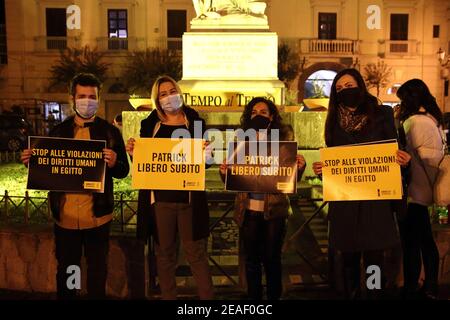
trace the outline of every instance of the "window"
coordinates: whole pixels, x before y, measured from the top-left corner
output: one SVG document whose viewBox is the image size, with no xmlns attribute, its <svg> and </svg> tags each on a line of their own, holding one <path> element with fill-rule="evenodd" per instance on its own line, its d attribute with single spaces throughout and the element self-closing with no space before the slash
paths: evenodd
<svg viewBox="0 0 450 320">
<path fill-rule="evenodd" d="M 408 14 L 392 14 L 390 18 L 390 40 L 408 40 Z"/>
<path fill-rule="evenodd" d="M 408 14 L 391 14 L 390 21 L 390 40 L 395 42 L 390 42 L 390 49 L 389 47 L 391 53 L 408 53 L 408 43 L 397 42 L 400 41 L 404 41 L 408 40 Z"/>
<path fill-rule="evenodd" d="M 440 26 L 438 25 L 433 25 L 433 38 L 439 38 L 440 30 Z"/>
<path fill-rule="evenodd" d="M 67 42 L 66 35 L 67 37 L 66 16 L 66 8 L 46 8 L 46 25 L 47 45 L 47 49 L 51 50 L 54 49 L 54 50 L 65 49 L 67 46 Z"/>
<path fill-rule="evenodd" d="M 4 0 L 0 0 L 0 64 L 7 64 L 8 57 L 7 54 L 7 46 L 6 29 L 5 8 L 5 2 Z"/>
<path fill-rule="evenodd" d="M 182 43 L 181 39 L 184 32 L 186 32 L 186 10 L 167 10 L 167 27 L 168 45 L 168 49 L 178 50 L 182 50 Z"/>
<path fill-rule="evenodd" d="M 335 13 L 319 13 L 318 28 L 318 35 L 319 39 L 336 39 L 336 32 L 337 26 L 336 28 L 337 20 L 337 14 Z"/>
<path fill-rule="evenodd" d="M 108 12 L 108 50 L 128 50 L 128 24 L 127 17 L 128 17 L 126 9 L 109 9 Z"/>
<path fill-rule="evenodd" d="M 337 73 L 335 71 L 327 70 L 319 70 L 310 75 L 305 82 L 304 89 L 304 97 L 309 99 L 322 98 L 329 98 L 331 90 L 331 86 L 334 79 Z"/>
</svg>

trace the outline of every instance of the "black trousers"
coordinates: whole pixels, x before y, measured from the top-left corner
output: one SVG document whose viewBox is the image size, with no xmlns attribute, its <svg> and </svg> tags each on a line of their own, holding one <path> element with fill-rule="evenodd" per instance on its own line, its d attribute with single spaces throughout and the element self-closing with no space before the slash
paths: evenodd
<svg viewBox="0 0 450 320">
<path fill-rule="evenodd" d="M 105 290 L 107 274 L 107 259 L 109 247 L 109 243 L 110 223 L 107 223 L 102 226 L 90 229 L 78 230 L 66 229 L 55 224 L 54 230 L 55 238 L 55 250 L 57 262 L 57 273 L 56 277 L 57 283 L 57 295 L 58 299 L 74 299 L 78 296 L 76 290 L 67 288 L 67 279 L 72 275 L 67 273 L 67 268 L 72 265 L 81 267 L 81 260 L 83 247 L 87 265 L 87 288 L 88 298 L 93 299 L 103 299 L 106 297 Z"/>
<path fill-rule="evenodd" d="M 262 213 L 250 213 L 248 210 L 245 215 L 243 226 L 241 232 L 243 239 L 243 243 L 246 255 L 246 273 L 249 299 L 256 300 L 261 300 L 263 291 L 262 284 L 262 264 L 264 267 L 267 286 L 267 298 L 270 300 L 277 300 L 281 297 L 282 289 L 282 275 L 281 254 L 282 244 L 285 236 L 286 222 L 286 218 L 280 218 L 269 220 L 265 220 Z"/>
<path fill-rule="evenodd" d="M 381 290 L 375 289 L 366 291 L 368 299 L 377 299 L 382 297 L 382 289 L 384 289 L 385 278 L 383 270 L 384 270 L 384 250 L 371 250 L 373 251 L 355 252 L 342 252 L 343 266 L 343 273 L 344 293 L 346 299 L 355 299 L 362 298 L 361 277 L 361 258 L 363 263 L 365 272 L 369 266 L 374 265 L 379 267 L 381 272 Z M 366 280 L 364 280 L 362 285 L 366 285 Z"/>
<path fill-rule="evenodd" d="M 403 251 L 404 255 L 403 262 L 403 267 L 405 286 L 405 293 L 412 293 L 417 291 L 422 264 L 424 265 L 425 276 L 424 289 L 433 294 L 437 294 L 438 284 L 439 260 L 439 253 L 433 237 L 429 215 L 427 207 L 419 204 L 411 203 L 410 202 L 405 220 L 400 223 L 400 228 L 402 239 Z"/>
</svg>

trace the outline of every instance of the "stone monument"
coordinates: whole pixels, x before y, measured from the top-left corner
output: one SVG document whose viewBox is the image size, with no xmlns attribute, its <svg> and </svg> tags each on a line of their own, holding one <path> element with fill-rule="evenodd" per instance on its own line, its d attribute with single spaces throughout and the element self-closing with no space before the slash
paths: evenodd
<svg viewBox="0 0 450 320">
<path fill-rule="evenodd" d="M 189 105 L 199 108 L 213 108 L 218 111 L 237 111 L 235 107 L 243 107 L 253 96 L 264 96 L 272 100 L 278 105 L 284 105 L 284 84 L 278 79 L 277 72 L 278 37 L 275 32 L 270 32 L 267 16 L 265 14 L 267 4 L 263 1 L 243 0 L 193 0 L 196 16 L 191 22 L 191 31 L 183 34 L 183 77 L 179 83 L 185 94 L 184 98 Z"/>
</svg>

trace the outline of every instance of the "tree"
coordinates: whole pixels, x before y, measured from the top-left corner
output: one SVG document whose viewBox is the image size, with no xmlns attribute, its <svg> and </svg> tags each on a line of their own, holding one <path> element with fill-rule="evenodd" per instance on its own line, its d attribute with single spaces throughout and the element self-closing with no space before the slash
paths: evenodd
<svg viewBox="0 0 450 320">
<path fill-rule="evenodd" d="M 180 56 L 176 51 L 156 48 L 148 48 L 144 51 L 136 51 L 130 55 L 124 68 L 123 78 L 130 94 L 145 95 L 149 95 L 152 86 L 157 77 L 161 75 L 166 75 L 171 76 L 174 80 L 179 81 L 182 75 L 182 62 Z"/>
<path fill-rule="evenodd" d="M 391 67 L 384 63 L 384 61 L 379 61 L 376 63 L 371 63 L 367 64 L 364 68 L 365 76 L 365 81 L 368 88 L 376 88 L 377 96 L 379 98 L 380 90 L 381 88 L 385 88 L 389 83 L 389 79 L 391 74 Z"/>
<path fill-rule="evenodd" d="M 67 88 L 72 78 L 77 74 L 82 72 L 91 73 L 98 77 L 102 82 L 106 80 L 106 73 L 110 65 L 109 63 L 102 62 L 104 54 L 97 51 L 97 49 L 90 49 L 88 45 L 80 49 L 72 48 L 68 48 L 60 52 L 60 56 L 58 62 L 50 68 L 51 78 L 49 88 L 49 90 L 56 88 L 58 89 Z"/>
<path fill-rule="evenodd" d="M 281 44 L 278 48 L 278 78 L 285 83 L 286 87 L 289 88 L 290 83 L 296 78 L 299 73 L 300 69 L 300 65 L 299 56 L 294 52 L 291 49 L 288 44 Z"/>
</svg>

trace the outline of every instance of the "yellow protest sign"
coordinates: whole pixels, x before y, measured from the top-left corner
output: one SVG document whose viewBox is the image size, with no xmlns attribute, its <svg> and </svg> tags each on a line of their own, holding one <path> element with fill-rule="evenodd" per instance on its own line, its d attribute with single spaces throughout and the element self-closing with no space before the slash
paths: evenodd
<svg viewBox="0 0 450 320">
<path fill-rule="evenodd" d="M 322 171 L 323 189 L 323 201 L 373 200 L 402 199 L 402 187 L 400 166 L 396 162 L 396 152 L 399 146 L 395 143 L 385 143 L 365 145 L 358 145 L 326 148 L 320 149 L 320 158 L 323 165 Z"/>
<path fill-rule="evenodd" d="M 137 189 L 168 190 L 183 190 L 188 191 L 205 189 L 205 155 L 203 147 L 203 140 L 199 139 L 180 139 L 160 138 L 137 138 L 134 146 L 132 170 L 132 188 Z"/>
</svg>

